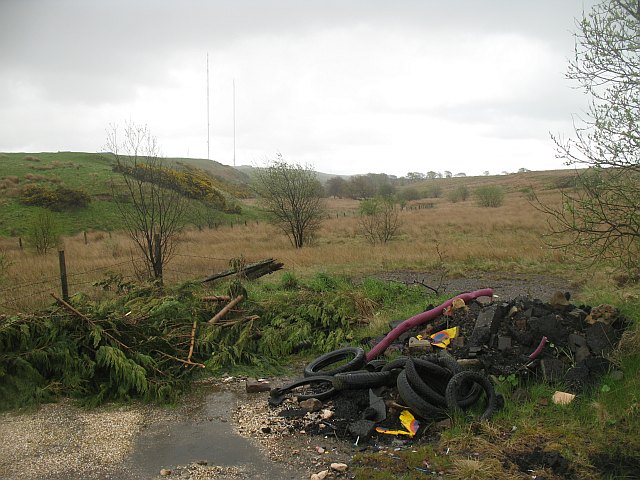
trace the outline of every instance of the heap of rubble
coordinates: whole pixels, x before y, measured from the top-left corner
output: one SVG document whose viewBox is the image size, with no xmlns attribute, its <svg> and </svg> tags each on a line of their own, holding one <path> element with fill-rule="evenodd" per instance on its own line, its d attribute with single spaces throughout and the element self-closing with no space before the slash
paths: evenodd
<svg viewBox="0 0 640 480">
<path fill-rule="evenodd" d="M 616 347 L 628 323 L 612 305 L 588 306 L 571 304 L 569 295 L 557 292 L 548 303 L 522 296 L 506 302 L 496 302 L 490 297 L 479 297 L 467 304 L 455 302 L 433 321 L 404 332 L 384 353 L 389 360 L 401 354 L 414 358 L 436 358 L 433 353 L 442 349 L 433 345 L 438 332 L 457 328 L 446 349 L 462 368 L 482 371 L 496 381 L 507 380 L 524 386 L 531 381 L 546 381 L 570 392 L 579 393 L 596 384 L 601 375 L 609 371 L 611 366 L 607 356 Z M 347 438 L 356 443 L 365 443 L 374 436 L 376 444 L 420 437 L 430 430 L 423 427 L 435 423 L 435 419 L 419 418 L 422 428 L 401 440 L 382 434 L 381 430 L 403 429 L 399 420 L 400 413 L 407 408 L 393 386 L 368 389 L 340 391 L 330 399 L 320 400 L 313 398 L 313 392 L 300 402 L 294 397 L 275 404 L 274 420 L 279 419 L 270 426 L 264 426 L 263 433 L 271 433 L 272 426 L 280 431 L 301 432 Z M 373 401 L 383 401 L 383 414 L 376 419 L 371 417 Z M 441 428 L 447 428 L 445 419 L 439 423 Z M 401 322 L 391 322 L 390 329 L 394 328 Z M 381 340 L 374 339 L 371 346 Z"/>
</svg>

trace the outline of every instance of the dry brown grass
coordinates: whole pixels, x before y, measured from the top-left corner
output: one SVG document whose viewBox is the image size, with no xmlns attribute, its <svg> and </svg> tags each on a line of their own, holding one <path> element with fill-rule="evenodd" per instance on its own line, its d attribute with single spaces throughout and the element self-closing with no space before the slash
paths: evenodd
<svg viewBox="0 0 640 480">
<path fill-rule="evenodd" d="M 526 272 L 550 272 L 567 260 L 563 256 L 546 248 L 541 237 L 546 230 L 545 217 L 531 206 L 518 191 L 508 194 L 504 206 L 499 208 L 479 208 L 470 200 L 453 204 L 442 199 L 435 199 L 436 206 L 430 209 L 406 210 L 401 213 L 403 224 L 399 238 L 386 245 L 370 246 L 358 233 L 357 202 L 349 200 L 329 200 L 330 211 L 346 213 L 336 217 L 331 214 L 319 233 L 315 246 L 294 250 L 285 236 L 271 225 L 256 222 L 201 231 L 189 230 L 181 235 L 176 255 L 166 267 L 165 276 L 169 283 L 201 278 L 214 272 L 226 269 L 230 258 L 244 255 L 249 262 L 272 257 L 284 262 L 286 269 L 302 275 L 318 270 L 334 273 L 354 274 L 393 269 L 432 269 L 445 267 L 449 272 L 458 273 L 470 270 L 500 270 Z M 82 291 L 92 294 L 98 293 L 90 284 L 104 277 L 107 271 L 119 272 L 128 278 L 135 278 L 138 254 L 131 242 L 124 234 L 89 233 L 87 246 L 82 234 L 63 239 L 71 292 Z M 17 239 L 0 239 L 0 251 L 4 251 L 10 265 L 0 275 L 0 301 L 2 308 L 10 311 L 30 309 L 49 302 L 49 292 L 59 292 L 57 253 L 39 257 L 26 249 L 20 251 Z"/>
</svg>

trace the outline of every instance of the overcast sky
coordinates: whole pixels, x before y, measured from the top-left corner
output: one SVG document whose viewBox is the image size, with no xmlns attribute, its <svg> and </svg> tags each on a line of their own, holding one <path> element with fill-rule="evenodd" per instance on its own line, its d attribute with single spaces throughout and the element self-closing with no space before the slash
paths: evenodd
<svg viewBox="0 0 640 480">
<path fill-rule="evenodd" d="M 314 165 L 317 170 L 339 174 L 448 171 L 471 174 L 513 172 L 523 167 L 533 170 L 561 168 L 548 133 L 572 133 L 572 116 L 585 110 L 587 98 L 563 77 L 572 54 L 575 19 L 596 0 L 250 0 L 0 0 L 0 151 L 102 151 L 108 125 L 130 121 L 149 126 L 166 156 L 207 158 L 207 102 L 206 57 L 209 53 L 210 85 L 210 158 L 232 166 L 234 157 L 233 84 L 235 78 L 236 164 L 260 165 L 280 152 L 287 161 Z"/>
</svg>

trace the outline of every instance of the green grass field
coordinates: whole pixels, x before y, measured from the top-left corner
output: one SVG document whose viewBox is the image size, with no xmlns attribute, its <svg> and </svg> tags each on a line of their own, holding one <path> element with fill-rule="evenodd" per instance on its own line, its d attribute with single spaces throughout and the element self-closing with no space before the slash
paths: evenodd
<svg viewBox="0 0 640 480">
<path fill-rule="evenodd" d="M 41 209 L 19 203 L 19 191 L 26 185 L 64 186 L 85 191 L 92 197 L 88 207 L 53 213 L 63 235 L 71 235 L 83 231 L 117 231 L 123 227 L 113 195 L 118 191 L 120 175 L 112 171 L 113 161 L 109 154 L 70 152 L 46 153 L 0 153 L 0 236 L 24 236 L 29 224 Z M 195 159 L 166 159 L 167 164 L 180 168 L 186 166 L 198 168 L 209 173 L 215 183 L 227 197 L 233 199 L 235 194 L 247 194 L 248 177 L 230 167 L 211 161 Z M 188 209 L 187 224 L 197 226 L 213 215 L 216 223 L 231 223 L 256 218 L 257 212 L 250 207 L 244 208 L 242 215 L 229 215 L 222 212 L 211 212 L 199 202 L 192 201 Z"/>
</svg>

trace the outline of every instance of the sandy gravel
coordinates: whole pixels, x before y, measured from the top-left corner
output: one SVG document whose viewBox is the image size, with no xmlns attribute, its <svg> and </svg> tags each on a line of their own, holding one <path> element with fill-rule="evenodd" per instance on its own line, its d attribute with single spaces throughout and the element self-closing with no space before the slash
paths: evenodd
<svg viewBox="0 0 640 480">
<path fill-rule="evenodd" d="M 108 475 L 114 465 L 123 461 L 132 447 L 133 443 L 143 424 L 145 415 L 144 409 L 140 407 L 132 407 L 102 408 L 90 411 L 86 411 L 74 406 L 67 400 L 60 403 L 44 405 L 35 412 L 22 414 L 6 413 L 0 416 L 0 478 L 7 479 L 63 478 L 73 472 L 83 472 L 88 476 Z"/>
</svg>

